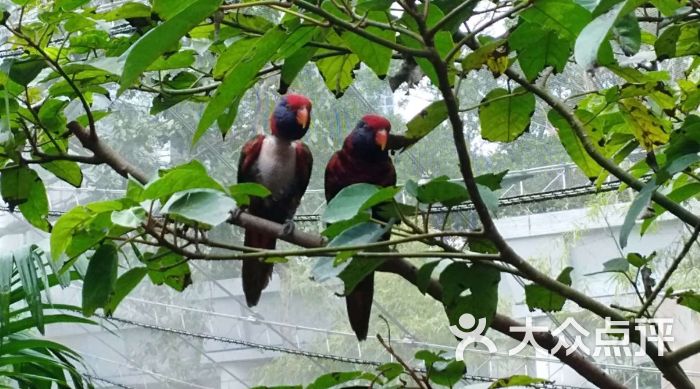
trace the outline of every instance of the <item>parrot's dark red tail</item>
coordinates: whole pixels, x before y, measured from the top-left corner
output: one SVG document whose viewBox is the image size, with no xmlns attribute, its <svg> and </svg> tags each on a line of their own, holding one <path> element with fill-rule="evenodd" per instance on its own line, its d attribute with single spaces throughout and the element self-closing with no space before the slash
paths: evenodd
<svg viewBox="0 0 700 389">
<path fill-rule="evenodd" d="M 361 341 L 365 340 L 367 336 L 373 299 L 374 283 L 374 273 L 371 273 L 359 283 L 351 293 L 346 296 L 346 306 L 350 323 L 352 328 L 355 333 L 357 338 Z"/>
<path fill-rule="evenodd" d="M 251 307 L 255 306 L 259 302 L 262 292 L 268 285 L 272 275 L 273 264 L 265 263 L 255 259 L 243 260 L 242 269 L 242 279 L 243 289 L 246 299 L 247 305 Z M 245 246 L 267 249 L 275 249 L 276 237 L 251 231 L 246 231 L 244 242 Z"/>
</svg>

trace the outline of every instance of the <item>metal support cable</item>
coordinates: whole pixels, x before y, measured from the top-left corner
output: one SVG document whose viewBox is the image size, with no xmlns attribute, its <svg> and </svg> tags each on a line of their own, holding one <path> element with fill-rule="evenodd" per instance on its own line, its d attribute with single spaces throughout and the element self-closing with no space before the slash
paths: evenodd
<svg viewBox="0 0 700 389">
<path fill-rule="evenodd" d="M 151 324 L 118 317 L 107 317 L 100 315 L 94 315 L 107 320 L 117 322 L 126 325 L 130 325 L 152 330 L 166 332 L 178 335 L 214 341 L 227 344 L 233 344 L 256 349 L 306 357 L 358 365 L 378 367 L 383 365 L 383 362 L 335 355 L 288 348 L 279 346 L 267 345 L 249 341 L 220 336 L 198 333 Z M 541 383 L 528 386 L 546 389 L 581 389 L 580 387 L 552 384 L 554 383 Z M 468 381 L 483 382 L 495 382 L 498 378 L 466 374 L 462 377 Z"/>
</svg>

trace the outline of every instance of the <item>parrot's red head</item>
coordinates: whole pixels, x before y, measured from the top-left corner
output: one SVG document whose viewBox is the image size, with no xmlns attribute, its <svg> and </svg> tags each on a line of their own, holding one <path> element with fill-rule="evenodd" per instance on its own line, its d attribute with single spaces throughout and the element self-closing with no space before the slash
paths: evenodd
<svg viewBox="0 0 700 389">
<path fill-rule="evenodd" d="M 310 100 L 305 96 L 298 94 L 287 94 L 278 102 L 270 118 L 270 125 L 272 134 L 280 138 L 292 141 L 300 139 L 305 135 L 310 125 L 312 105 Z"/>
<path fill-rule="evenodd" d="M 356 127 L 346 139 L 343 147 L 352 153 L 358 155 L 369 160 L 375 160 L 384 158 L 388 156 L 387 143 L 392 124 L 385 118 L 381 116 L 373 114 L 369 114 L 362 117 Z"/>
</svg>

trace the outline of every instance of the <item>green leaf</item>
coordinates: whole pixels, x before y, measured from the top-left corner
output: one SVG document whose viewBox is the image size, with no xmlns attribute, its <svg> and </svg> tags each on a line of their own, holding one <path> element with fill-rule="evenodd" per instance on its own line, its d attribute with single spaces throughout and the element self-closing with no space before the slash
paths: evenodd
<svg viewBox="0 0 700 389">
<path fill-rule="evenodd" d="M 46 63 L 43 58 L 33 56 L 26 58 L 17 58 L 5 59 L 9 65 L 9 70 L 7 73 L 10 79 L 20 85 L 25 87 L 36 78 L 43 69 L 47 67 Z M 3 62 L 3 69 L 6 69 L 6 66 Z"/>
<path fill-rule="evenodd" d="M 0 252 L 0 333 L 2 333 L 9 323 L 9 318 L 10 312 L 9 308 L 10 304 L 10 298 L 12 283 L 14 257 L 12 252 L 5 251 L 7 252 Z"/>
<path fill-rule="evenodd" d="M 147 71 L 158 71 L 175 69 L 186 68 L 193 64 L 195 60 L 196 51 L 192 50 L 183 50 L 167 56 L 160 57 L 150 64 L 146 70 Z"/>
<path fill-rule="evenodd" d="M 43 126 L 53 133 L 57 134 L 65 131 L 67 121 L 63 112 L 64 108 L 68 105 L 69 101 L 60 99 L 55 99 L 51 98 L 44 102 L 39 110 L 38 115 L 40 121 Z"/>
<path fill-rule="evenodd" d="M 477 184 L 477 188 L 482 200 L 488 209 L 492 212 L 496 212 L 498 208 L 499 204 L 499 199 L 497 195 L 489 188 L 483 185 Z"/>
<path fill-rule="evenodd" d="M 478 70 L 484 65 L 488 63 L 489 59 L 495 59 L 495 57 L 501 57 L 505 54 L 499 52 L 506 40 L 504 39 L 495 39 L 485 44 L 467 55 L 462 62 L 462 69 L 464 72 L 468 72 L 472 70 Z"/>
<path fill-rule="evenodd" d="M 660 35 L 655 44 L 656 57 L 660 60 L 691 55 L 700 55 L 700 41 L 698 37 L 700 33 L 700 21 L 696 21 L 687 23 L 671 25 Z"/>
<path fill-rule="evenodd" d="M 446 176 L 440 176 L 424 184 L 417 187 L 416 197 L 419 202 L 429 204 L 441 203 L 443 205 L 448 207 L 457 205 L 469 200 L 469 195 L 464 185 L 448 181 Z"/>
<path fill-rule="evenodd" d="M 678 9 L 686 4 L 688 0 L 651 0 L 650 2 L 660 11 L 663 16 L 672 16 Z"/>
<path fill-rule="evenodd" d="M 153 12 L 157 13 L 159 17 L 166 20 L 171 18 L 177 15 L 185 10 L 195 2 L 195 0 L 152 0 L 151 2 L 153 5 Z"/>
<path fill-rule="evenodd" d="M 71 185 L 77 188 L 81 187 L 83 179 L 83 174 L 78 163 L 71 161 L 50 161 L 52 162 L 42 163 L 40 166 L 53 174 L 58 178 Z M 44 152 L 50 155 L 53 152 L 45 149 Z"/>
<path fill-rule="evenodd" d="M 309 62 L 319 49 L 316 47 L 305 46 L 286 58 L 282 67 L 280 77 L 280 84 L 279 93 L 282 94 L 287 93 L 289 87 L 299 73 L 304 67 Z"/>
<path fill-rule="evenodd" d="M 559 139 L 569 156 L 572 160 L 590 180 L 594 180 L 601 174 L 602 169 L 589 155 L 578 137 L 568 123 L 559 113 L 552 109 L 547 115 L 549 121 L 558 131 Z"/>
<path fill-rule="evenodd" d="M 342 97 L 345 91 L 352 83 L 355 77 L 354 70 L 359 66 L 360 60 L 356 54 L 343 54 L 321 59 L 316 61 L 316 65 L 327 87 L 336 98 Z M 333 34 L 329 34 L 327 38 L 329 42 L 334 43 Z"/>
<path fill-rule="evenodd" d="M 688 291 L 680 294 L 680 295 L 677 299 L 678 304 L 685 306 L 697 312 L 700 312 L 700 295 L 693 291 Z"/>
<path fill-rule="evenodd" d="M 573 42 L 579 35 L 581 31 L 591 20 L 591 13 L 572 0 L 535 0 L 533 6 L 520 13 L 520 18 L 526 21 L 540 26 L 545 29 L 552 30 L 558 33 L 560 37 L 568 41 Z"/>
<path fill-rule="evenodd" d="M 634 225 L 638 217 L 649 205 L 653 194 L 658 187 L 653 179 L 644 186 L 632 202 L 624 220 L 623 224 L 620 228 L 620 236 L 619 240 L 621 248 L 627 247 L 628 238 Z"/>
<path fill-rule="evenodd" d="M 368 373 L 364 373 L 359 371 L 355 371 L 351 372 L 334 372 L 323 375 L 319 377 L 305 389 L 326 389 L 333 388 L 344 383 L 357 380 L 369 380 L 366 378 Z"/>
<path fill-rule="evenodd" d="M 508 170 L 505 170 L 498 173 L 489 173 L 485 174 L 475 177 L 475 182 L 493 191 L 501 190 L 501 184 L 504 177 L 508 174 Z"/>
<path fill-rule="evenodd" d="M 378 375 L 385 377 L 387 383 L 398 377 L 404 373 L 404 366 L 397 362 L 388 362 L 376 368 L 381 373 Z"/>
<path fill-rule="evenodd" d="M 371 11 L 387 11 L 390 7 L 394 0 L 359 0 L 356 5 L 356 11 L 361 14 Z"/>
<path fill-rule="evenodd" d="M 380 189 L 374 185 L 363 183 L 351 185 L 342 189 L 328 204 L 322 216 L 322 221 L 329 223 L 334 223 L 340 221 L 351 219 L 364 209 L 363 205 L 375 195 Z"/>
<path fill-rule="evenodd" d="M 143 72 L 157 59 L 166 52 L 177 46 L 180 39 L 189 31 L 217 10 L 222 0 L 215 1 L 209 0 L 196 0 L 178 13 L 149 31 L 131 46 L 127 54 L 120 82 L 119 94 L 135 83 Z"/>
<path fill-rule="evenodd" d="M 251 196 L 263 198 L 268 197 L 271 193 L 267 188 L 260 184 L 250 182 L 252 183 L 240 183 L 233 185 L 229 187 L 229 192 L 239 206 L 244 206 L 249 204 Z"/>
<path fill-rule="evenodd" d="M 498 300 L 498 285 L 500 281 L 500 272 L 492 267 L 476 263 L 470 265 L 463 262 L 453 262 L 441 272 L 439 280 L 443 290 L 442 302 L 451 325 L 457 325 L 462 314 L 467 313 L 473 315 L 477 322 L 482 318 L 486 320 L 486 328 L 488 328 L 496 312 Z"/>
<path fill-rule="evenodd" d="M 137 267 L 129 270 L 118 278 L 115 283 L 114 292 L 107 303 L 104 307 L 105 315 L 110 316 L 114 313 L 119 304 L 141 281 L 147 275 L 147 268 L 143 267 Z"/>
<path fill-rule="evenodd" d="M 644 256 L 638 253 L 627 253 L 626 259 L 628 263 L 638 268 L 640 268 L 646 265 L 656 256 L 656 252 L 652 252 L 649 256 Z"/>
<path fill-rule="evenodd" d="M 574 55 L 577 63 L 586 69 L 590 68 L 595 64 L 598 57 L 601 46 L 606 39 L 610 31 L 617 21 L 624 13 L 627 2 L 616 5 L 605 13 L 597 17 L 582 30 L 576 41 Z"/>
<path fill-rule="evenodd" d="M 191 272 L 188 264 L 183 257 L 177 254 L 170 252 L 162 248 L 155 254 L 149 253 L 144 253 L 143 257 L 145 262 L 148 266 L 148 276 L 155 285 L 160 285 L 165 284 L 179 292 L 181 292 L 192 283 Z"/>
<path fill-rule="evenodd" d="M 632 12 L 621 17 L 614 26 L 612 31 L 614 36 L 625 54 L 629 56 L 638 53 L 641 46 L 642 37 L 641 37 L 642 33 L 637 19 L 634 13 Z"/>
<path fill-rule="evenodd" d="M 537 309 L 539 309 L 545 312 L 558 312 L 563 308 L 566 298 L 555 292 L 553 292 L 540 285 L 534 284 L 525 285 L 526 302 L 531 312 Z M 569 286 L 572 284 L 571 273 L 573 271 L 573 267 L 566 267 L 557 278 L 557 281 Z"/>
<path fill-rule="evenodd" d="M 234 42 L 225 49 L 219 56 L 213 70 L 213 74 L 214 78 L 219 79 L 223 78 L 229 71 L 234 70 L 239 63 L 249 57 L 250 52 L 254 49 L 261 39 L 260 37 L 245 37 Z"/>
<path fill-rule="evenodd" d="M 161 212 L 172 216 L 175 215 L 181 217 L 209 226 L 216 226 L 226 221 L 230 211 L 236 206 L 236 202 L 224 193 L 215 190 L 207 189 L 193 189 L 174 194 L 162 208 Z"/>
<path fill-rule="evenodd" d="M 128 2 L 120 6 L 107 12 L 95 14 L 93 18 L 108 21 L 114 21 L 123 19 L 138 18 L 150 18 L 151 14 L 151 8 L 144 4 L 135 2 Z"/>
<path fill-rule="evenodd" d="M 32 171 L 34 178 L 30 181 L 31 185 L 28 197 L 26 202 L 19 204 L 19 208 L 22 214 L 28 222 L 37 228 L 48 233 L 50 230 L 50 225 L 48 221 L 49 205 L 46 190 L 43 182 L 34 171 Z"/>
<path fill-rule="evenodd" d="M 195 144 L 212 124 L 223 114 L 232 107 L 232 102 L 238 102 L 255 78 L 256 74 L 270 59 L 284 42 L 288 36 L 287 32 L 279 26 L 267 31 L 258 41 L 257 45 L 249 51 L 248 55 L 229 71 L 216 91 L 203 113 L 191 143 Z M 229 128 L 219 128 L 225 136 Z M 229 122 L 234 121 L 229 117 Z"/>
<path fill-rule="evenodd" d="M 27 201 L 35 181 L 39 179 L 36 172 L 25 166 L 13 166 L 6 167 L 2 170 L 0 178 L 0 192 L 4 201 L 12 208 Z"/>
<path fill-rule="evenodd" d="M 421 139 L 442 123 L 448 116 L 447 107 L 443 99 L 432 103 L 427 107 L 422 110 L 406 124 L 407 130 L 404 136 L 415 141 Z"/>
<path fill-rule="evenodd" d="M 626 273 L 629 269 L 629 262 L 627 258 L 614 258 L 603 263 L 603 270 L 596 272 L 585 274 L 587 276 L 608 273 Z"/>
<path fill-rule="evenodd" d="M 363 222 L 347 229 L 334 238 L 326 247 L 336 247 L 361 245 L 378 241 L 386 231 L 382 226 L 369 222 Z M 332 257 L 323 257 L 317 260 L 312 270 L 312 276 L 315 281 L 319 282 L 323 282 L 334 277 L 339 277 L 349 266 L 352 261 L 343 261 L 339 263 Z M 367 263 L 359 263 L 357 269 L 351 269 L 346 276 L 347 282 L 354 283 L 353 286 L 363 278 L 352 278 L 363 271 L 355 272 L 361 268 L 366 268 Z M 372 260 L 381 264 L 382 261 L 373 258 Z M 352 288 L 348 288 L 346 283 L 346 290 L 352 290 Z"/>
<path fill-rule="evenodd" d="M 538 384 L 543 384 L 547 382 L 547 380 L 539 378 L 530 377 L 526 375 L 515 375 L 508 377 L 499 379 L 490 385 L 489 388 L 490 389 L 518 386 L 532 386 Z"/>
<path fill-rule="evenodd" d="M 539 25 L 534 23 L 524 22 L 518 26 L 508 39 L 510 48 L 516 50 L 518 54 L 518 61 L 523 72 L 529 81 L 535 80 L 543 69 L 548 66 L 552 66 L 555 73 L 559 73 L 563 72 L 569 58 L 570 44 L 566 39 L 561 38 L 557 32 L 553 30 L 543 28 Z"/>
<path fill-rule="evenodd" d="M 118 261 L 117 249 L 115 245 L 111 243 L 103 243 L 95 252 L 90 260 L 83 284 L 82 291 L 82 303 L 83 315 L 88 316 L 93 315 L 97 308 L 101 308 L 106 306 L 114 292 L 117 277 Z"/>
<path fill-rule="evenodd" d="M 466 372 L 466 366 L 464 361 L 458 361 L 454 360 L 448 362 L 440 361 L 432 363 L 428 369 L 428 376 L 431 382 L 447 387 L 452 387 L 460 381 Z"/>
<path fill-rule="evenodd" d="M 174 193 L 192 189 L 212 189 L 224 192 L 224 187 L 208 175 L 204 166 L 198 160 L 194 160 L 187 163 L 168 170 L 163 176 L 148 184 L 144 189 L 141 195 L 141 200 L 160 199 L 171 195 Z"/>
<path fill-rule="evenodd" d="M 374 42 L 354 33 L 345 31 L 340 35 L 350 48 L 359 58 L 363 62 L 371 69 L 372 69 L 379 78 L 385 77 L 389 69 L 392 53 L 391 49 Z M 396 42 L 396 37 L 395 31 L 370 26 L 364 29 L 367 32 L 391 42 Z M 390 22 L 385 11 L 371 11 L 362 16 L 378 22 L 386 23 Z"/>
<path fill-rule="evenodd" d="M 482 104 L 479 108 L 479 116 L 481 127 L 481 134 L 484 139 L 491 141 L 510 142 L 516 139 L 529 129 L 530 120 L 535 110 L 535 96 L 519 87 L 514 90 L 512 94 L 505 89 L 499 88 L 494 89 L 485 96 L 482 100 Z"/>
<path fill-rule="evenodd" d="M 416 277 L 416 285 L 420 292 L 425 294 L 432 279 L 432 274 L 437 266 L 441 261 L 440 260 L 429 262 L 421 266 L 418 270 Z"/>
<path fill-rule="evenodd" d="M 70 243 L 75 230 L 93 216 L 84 206 L 77 206 L 61 216 L 56 222 L 52 230 L 50 239 L 51 251 L 51 256 L 54 260 L 58 260 L 65 251 Z"/>
<path fill-rule="evenodd" d="M 695 197 L 700 193 L 700 183 L 694 182 L 676 188 L 666 195 L 667 197 L 672 200 L 679 203 Z M 652 216 L 644 220 L 642 225 L 641 232 L 645 233 L 650 226 L 652 222 L 662 214 L 668 211 L 657 204 L 653 204 L 654 211 Z"/>
<path fill-rule="evenodd" d="M 142 223 L 146 220 L 146 210 L 140 206 L 136 206 L 125 210 L 117 211 L 112 212 L 111 216 L 111 220 L 113 224 L 124 227 L 132 229 L 140 227 Z"/>
</svg>

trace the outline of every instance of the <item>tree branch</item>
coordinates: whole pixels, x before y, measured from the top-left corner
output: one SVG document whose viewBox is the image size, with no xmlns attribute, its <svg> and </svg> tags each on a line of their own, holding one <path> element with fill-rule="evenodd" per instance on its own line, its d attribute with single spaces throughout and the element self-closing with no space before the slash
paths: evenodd
<svg viewBox="0 0 700 389">
<path fill-rule="evenodd" d="M 686 257 L 692 246 L 697 240 L 700 233 L 700 223 L 695 228 L 689 240 L 684 245 L 681 251 L 671 264 L 661 280 L 644 303 L 642 307 L 637 314 L 637 317 L 641 317 L 651 305 L 662 290 L 663 290 L 673 274 L 677 269 L 681 261 Z"/>
<path fill-rule="evenodd" d="M 679 363 L 684 360 L 697 354 L 700 353 L 700 340 L 698 340 L 681 347 L 674 351 L 670 353 L 665 354 L 665 358 L 668 362 L 673 363 Z"/>
</svg>

